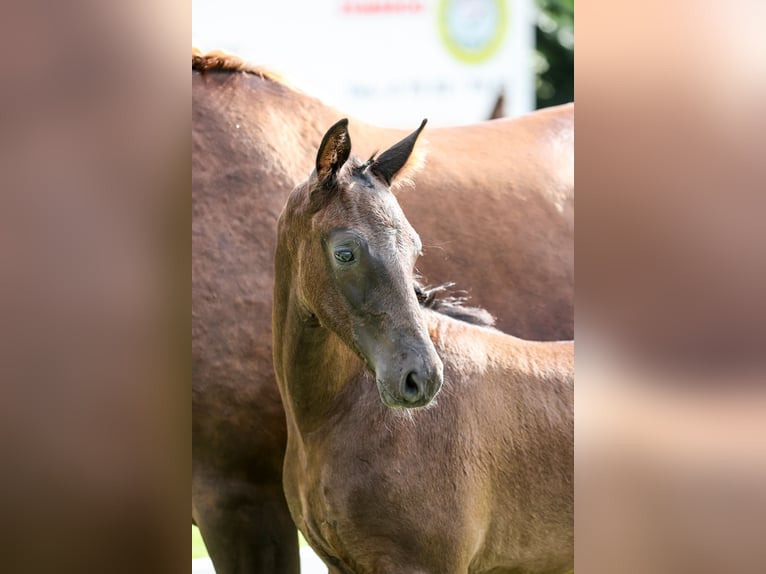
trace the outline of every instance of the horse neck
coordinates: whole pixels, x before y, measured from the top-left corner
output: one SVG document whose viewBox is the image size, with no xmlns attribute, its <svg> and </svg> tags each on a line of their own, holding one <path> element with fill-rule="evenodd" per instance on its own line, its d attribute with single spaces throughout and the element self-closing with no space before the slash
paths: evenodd
<svg viewBox="0 0 766 574">
<path fill-rule="evenodd" d="M 275 278 L 275 291 L 273 315 L 273 348 L 275 370 L 289 425 L 293 423 L 303 437 L 324 423 L 331 414 L 340 394 L 349 382 L 360 376 L 364 369 L 363 362 L 330 331 L 323 327 L 308 324 L 293 292 L 278 271 Z"/>
</svg>

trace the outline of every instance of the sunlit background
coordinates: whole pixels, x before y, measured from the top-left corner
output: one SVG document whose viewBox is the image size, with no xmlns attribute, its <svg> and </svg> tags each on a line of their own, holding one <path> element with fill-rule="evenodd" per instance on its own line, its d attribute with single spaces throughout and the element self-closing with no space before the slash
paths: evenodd
<svg viewBox="0 0 766 574">
<path fill-rule="evenodd" d="M 290 2 L 227 0 L 193 0 L 192 44 L 204 51 L 222 49 L 279 72 L 300 89 L 351 115 L 379 125 L 408 128 L 428 116 L 431 125 L 456 125 L 484 120 L 493 115 L 513 116 L 573 99 L 573 0 L 297 0 Z"/>
</svg>

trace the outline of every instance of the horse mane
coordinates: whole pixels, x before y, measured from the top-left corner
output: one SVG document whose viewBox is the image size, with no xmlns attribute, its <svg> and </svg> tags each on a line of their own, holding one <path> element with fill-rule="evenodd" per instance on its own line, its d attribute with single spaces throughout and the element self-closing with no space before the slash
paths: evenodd
<svg viewBox="0 0 766 574">
<path fill-rule="evenodd" d="M 256 75 L 262 79 L 275 82 L 286 86 L 297 91 L 285 78 L 278 73 L 261 66 L 256 66 L 237 56 L 221 50 L 216 50 L 204 53 L 196 47 L 192 47 L 192 70 L 202 73 L 211 72 L 218 72 L 241 73 Z"/>
<path fill-rule="evenodd" d="M 448 289 L 452 287 L 455 283 L 447 283 L 432 287 L 426 287 L 416 282 L 414 286 L 416 295 L 421 306 L 469 324 L 492 327 L 495 323 L 495 318 L 483 308 L 464 305 L 468 298 L 465 294 L 449 293 Z"/>
</svg>

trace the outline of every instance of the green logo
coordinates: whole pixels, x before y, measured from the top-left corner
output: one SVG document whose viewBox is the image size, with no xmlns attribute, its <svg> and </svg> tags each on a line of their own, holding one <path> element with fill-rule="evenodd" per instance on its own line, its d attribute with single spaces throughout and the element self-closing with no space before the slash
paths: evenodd
<svg viewBox="0 0 766 574">
<path fill-rule="evenodd" d="M 503 43 L 508 24 L 508 12 L 506 0 L 440 0 L 437 9 L 439 35 L 450 53 L 457 59 L 467 63 L 480 63 L 492 57 Z"/>
</svg>

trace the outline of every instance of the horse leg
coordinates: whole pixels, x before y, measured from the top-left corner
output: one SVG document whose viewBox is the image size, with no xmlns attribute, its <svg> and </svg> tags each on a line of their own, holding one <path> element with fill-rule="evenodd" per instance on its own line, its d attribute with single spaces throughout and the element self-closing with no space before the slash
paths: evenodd
<svg viewBox="0 0 766 574">
<path fill-rule="evenodd" d="M 297 530 L 288 511 L 281 484 L 258 485 L 223 479 L 219 481 L 206 480 L 204 484 L 193 487 L 193 518 L 199 528 L 217 574 L 261 573 L 268 574 L 300 574 Z"/>
</svg>

